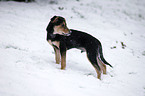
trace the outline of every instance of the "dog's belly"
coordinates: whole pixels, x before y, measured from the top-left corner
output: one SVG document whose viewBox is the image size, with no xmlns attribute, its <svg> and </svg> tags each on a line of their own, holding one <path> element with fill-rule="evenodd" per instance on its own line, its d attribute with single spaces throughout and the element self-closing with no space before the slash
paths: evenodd
<svg viewBox="0 0 145 96">
<path fill-rule="evenodd" d="M 81 54 L 83 52 L 86 52 L 86 49 L 82 47 L 78 47 L 80 48 L 76 48 L 81 50 Z"/>
</svg>

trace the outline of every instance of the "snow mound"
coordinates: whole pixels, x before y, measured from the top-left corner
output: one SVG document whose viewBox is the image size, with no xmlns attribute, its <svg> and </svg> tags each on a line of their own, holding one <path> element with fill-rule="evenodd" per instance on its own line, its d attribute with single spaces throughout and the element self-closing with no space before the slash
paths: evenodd
<svg viewBox="0 0 145 96">
<path fill-rule="evenodd" d="M 0 1 L 0 71 L 0 96 L 145 96 L 145 77 L 144 75 L 145 71 L 145 43 L 145 32 L 144 34 L 145 26 L 145 1 L 143 0 L 106 0 L 60 0 L 37 0 L 33 3 L 12 2 L 14 1 L 4 2 Z M 50 19 L 53 15 L 59 15 L 65 17 L 69 28 L 74 29 L 81 30 L 86 32 L 90 34 L 99 39 L 102 43 L 104 56 L 106 59 L 114 68 L 107 67 L 107 75 L 102 75 L 102 80 L 98 80 L 95 70 L 87 59 L 86 54 L 76 49 L 69 50 L 67 53 L 67 66 L 66 70 L 60 70 L 60 65 L 55 64 L 53 48 L 47 43 L 46 38 L 46 27 Z"/>
</svg>

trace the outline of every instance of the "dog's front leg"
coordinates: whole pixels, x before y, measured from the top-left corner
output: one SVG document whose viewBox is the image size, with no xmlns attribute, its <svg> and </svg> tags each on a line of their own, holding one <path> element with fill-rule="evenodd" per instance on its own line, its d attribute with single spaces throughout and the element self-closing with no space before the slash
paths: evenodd
<svg viewBox="0 0 145 96">
<path fill-rule="evenodd" d="M 66 50 L 67 52 L 65 44 L 63 42 L 60 44 L 60 48 L 61 60 L 61 68 L 63 71 L 66 67 Z"/>
<path fill-rule="evenodd" d="M 66 67 L 66 51 L 65 51 L 61 53 L 61 68 L 63 71 Z"/>
<path fill-rule="evenodd" d="M 56 64 L 59 64 L 60 62 L 60 49 L 54 47 L 55 55 Z"/>
</svg>

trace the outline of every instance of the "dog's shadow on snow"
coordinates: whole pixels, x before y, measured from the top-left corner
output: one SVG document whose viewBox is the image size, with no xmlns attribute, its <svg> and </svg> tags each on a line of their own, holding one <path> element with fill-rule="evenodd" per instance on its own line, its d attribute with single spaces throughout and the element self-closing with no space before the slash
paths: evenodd
<svg viewBox="0 0 145 96">
<path fill-rule="evenodd" d="M 71 61 L 67 61 L 66 70 L 70 70 L 78 73 L 81 74 L 89 76 L 91 75 L 92 76 L 97 77 L 97 72 L 96 74 L 95 68 L 94 70 L 92 65 L 92 69 L 89 65 L 89 67 L 85 66 L 81 66 L 83 65 L 78 63 L 79 62 Z"/>
</svg>

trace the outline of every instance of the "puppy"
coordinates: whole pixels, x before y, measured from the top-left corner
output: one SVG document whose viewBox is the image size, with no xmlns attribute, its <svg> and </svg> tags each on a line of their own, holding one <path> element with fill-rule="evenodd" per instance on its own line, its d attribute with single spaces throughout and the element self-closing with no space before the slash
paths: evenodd
<svg viewBox="0 0 145 96">
<path fill-rule="evenodd" d="M 47 33 L 47 40 L 52 46 L 54 48 L 55 54 L 56 63 L 59 64 L 61 60 L 61 69 L 65 69 L 66 67 L 66 54 L 67 50 L 71 49 L 72 48 L 76 48 L 81 50 L 81 52 L 86 52 L 87 54 L 88 59 L 91 63 L 95 69 L 97 73 L 97 78 L 100 79 L 101 79 L 101 73 L 106 74 L 106 65 L 109 65 L 111 67 L 113 66 L 111 65 L 104 59 L 102 51 L 102 46 L 99 40 L 92 36 L 84 32 L 79 31 L 67 28 L 66 20 L 62 17 L 58 16 L 54 16 L 50 21 L 46 29 Z"/>
</svg>

